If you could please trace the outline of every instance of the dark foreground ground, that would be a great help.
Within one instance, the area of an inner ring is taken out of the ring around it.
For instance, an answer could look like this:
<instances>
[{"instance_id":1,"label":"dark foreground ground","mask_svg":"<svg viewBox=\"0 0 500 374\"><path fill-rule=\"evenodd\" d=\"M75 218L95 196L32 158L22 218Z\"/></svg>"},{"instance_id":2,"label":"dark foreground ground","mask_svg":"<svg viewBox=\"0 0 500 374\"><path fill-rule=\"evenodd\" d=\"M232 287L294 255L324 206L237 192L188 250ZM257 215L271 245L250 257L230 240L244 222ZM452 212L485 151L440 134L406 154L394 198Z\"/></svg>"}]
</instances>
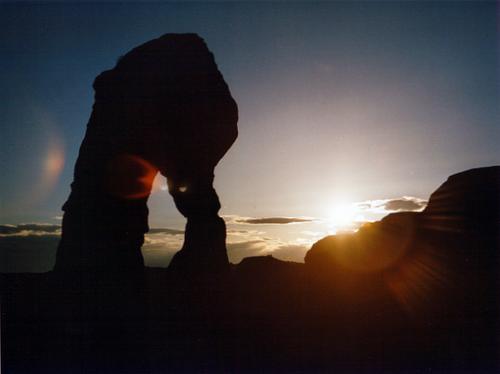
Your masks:
<instances>
[{"instance_id":1,"label":"dark foreground ground","mask_svg":"<svg viewBox=\"0 0 500 374\"><path fill-rule=\"evenodd\" d=\"M348 294L308 273L305 265L281 262L270 258L253 258L234 267L232 274L223 279L186 280L170 279L166 270L152 269L147 270L147 295L136 296L122 288L111 288L85 296L86 300L99 300L93 305L82 305L81 296L60 288L50 274L4 276L1 281L10 288L2 299L2 373L155 373L178 372L441 372L475 372L494 373L498 368L498 349L496 317L488 305L472 309L481 315L470 315L470 311L448 309L446 304L419 310L406 310L391 295L374 284L363 287L363 293Z\"/></svg>"}]
</instances>

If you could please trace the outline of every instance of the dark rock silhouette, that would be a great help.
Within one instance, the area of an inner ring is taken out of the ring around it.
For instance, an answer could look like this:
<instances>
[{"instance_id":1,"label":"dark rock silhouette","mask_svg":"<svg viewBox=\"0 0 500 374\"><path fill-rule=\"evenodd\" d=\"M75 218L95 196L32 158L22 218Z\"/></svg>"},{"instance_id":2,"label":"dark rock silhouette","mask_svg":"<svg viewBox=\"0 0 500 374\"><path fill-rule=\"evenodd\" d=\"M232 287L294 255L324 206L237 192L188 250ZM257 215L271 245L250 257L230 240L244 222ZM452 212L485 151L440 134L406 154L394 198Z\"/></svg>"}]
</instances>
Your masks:
<instances>
[{"instance_id":1,"label":"dark rock silhouette","mask_svg":"<svg viewBox=\"0 0 500 374\"><path fill-rule=\"evenodd\" d=\"M500 167L490 167L469 170L452 176L431 195L428 205L421 213L405 212L390 214L378 222L366 224L354 235L349 234L326 237L317 242L306 255L305 261L308 266L329 268L336 267L338 271L370 274L392 270L424 247L429 250L439 248L441 255L447 254L464 256L470 260L481 261L484 266L494 264L498 257L498 244L500 224Z\"/></svg>"},{"instance_id":2,"label":"dark rock silhouette","mask_svg":"<svg viewBox=\"0 0 500 374\"><path fill-rule=\"evenodd\" d=\"M330 282L339 294L366 299L371 298L395 300L410 318L418 322L419 327L411 338L427 348L426 359L431 357L451 370L498 370L500 325L499 291L500 211L500 166L469 170L452 176L432 194L426 208L421 213L409 212L390 214L378 222L364 225L357 233L327 237L315 243L305 258L307 271L324 282ZM460 358L451 359L455 352L459 352ZM417 345L408 343L409 348Z\"/></svg>"},{"instance_id":3,"label":"dark rock silhouette","mask_svg":"<svg viewBox=\"0 0 500 374\"><path fill-rule=\"evenodd\" d=\"M448 373L495 373L499 371L498 244L499 227L500 167L473 170L452 176L431 197L428 207L421 213L396 213L363 228L357 234L326 238L316 243L308 253L305 264L280 261L269 256L244 259L240 264L230 266L230 272L223 282L193 277L186 279L164 269L146 269L143 309L136 309L137 298L133 298L120 287L111 288L101 297L98 310L89 309L82 315L78 301L82 295L66 293L60 277L49 274L2 274L2 369L8 373L88 372L99 373L225 372L265 372L420 373L425 372Z\"/></svg>"},{"instance_id":4,"label":"dark rock silhouette","mask_svg":"<svg viewBox=\"0 0 500 374\"><path fill-rule=\"evenodd\" d=\"M20 329L30 336L38 336L29 345L30 349L49 354L40 353L43 358L19 363L25 346L7 347L7 356L13 358L17 372L73 372L88 368L93 372L145 372L148 364L145 348L149 333L148 322L150 311L148 279L141 252L145 232L149 231L147 200L151 192L153 181L158 172L167 178L168 188L178 210L187 220L183 247L174 257L161 284L172 281L180 292L191 286L189 294L194 295L193 286L213 283L226 277L230 270L225 243L227 227L218 213L221 204L213 187L214 168L236 139L238 114L237 106L203 39L195 34L167 34L139 46L121 57L114 68L100 74L94 81L95 101L76 164L70 195L63 208L62 236L58 247L54 271L39 280L40 285L29 284L21 294L43 294L40 308L27 314L22 309L30 303L23 297L14 299L8 308L17 321L29 320L34 314L42 329L32 325ZM14 321L8 326L17 326L14 330L7 329L7 335L18 333L19 325ZM163 339L169 334L163 330Z\"/></svg>"},{"instance_id":5,"label":"dark rock silhouette","mask_svg":"<svg viewBox=\"0 0 500 374\"><path fill-rule=\"evenodd\" d=\"M122 274L126 277L142 271L143 261L140 249L148 228L146 203L152 187L153 180L158 171L167 178L169 191L178 209L187 219L184 244L171 263L171 268L192 273L227 271L229 265L225 245L225 223L218 215L220 203L212 184L215 167L237 137L237 106L204 41L195 34L168 34L135 48L119 59L115 67L100 74L94 81L95 102L75 168L71 193L63 208L64 212L61 241L58 250L55 271L59 273L99 276L95 274Z\"/></svg>"}]
</instances>

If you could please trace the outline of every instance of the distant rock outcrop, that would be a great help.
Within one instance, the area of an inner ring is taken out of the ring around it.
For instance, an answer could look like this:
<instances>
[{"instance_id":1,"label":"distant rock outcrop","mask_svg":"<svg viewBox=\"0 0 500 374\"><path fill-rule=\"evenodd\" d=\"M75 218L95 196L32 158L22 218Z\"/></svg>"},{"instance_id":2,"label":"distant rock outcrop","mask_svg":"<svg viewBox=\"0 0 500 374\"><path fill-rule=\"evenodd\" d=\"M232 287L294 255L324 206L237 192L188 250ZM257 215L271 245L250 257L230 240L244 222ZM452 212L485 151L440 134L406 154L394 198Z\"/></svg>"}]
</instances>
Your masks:
<instances>
[{"instance_id":1,"label":"distant rock outcrop","mask_svg":"<svg viewBox=\"0 0 500 374\"><path fill-rule=\"evenodd\" d=\"M326 237L315 243L305 257L307 271L314 277L352 296L387 298L397 301L401 309L420 323L414 338L438 355L454 349L463 355L456 367L464 368L485 358L497 360L499 328L499 315L500 191L500 166L469 170L452 176L433 193L425 210L419 213L409 212L390 214L380 221L362 226L357 233ZM446 337L436 331L437 326L446 332ZM432 343L422 343L432 336Z\"/></svg>"},{"instance_id":2,"label":"distant rock outcrop","mask_svg":"<svg viewBox=\"0 0 500 374\"><path fill-rule=\"evenodd\" d=\"M347 234L326 237L315 243L304 259L307 266L328 269L330 273L341 271L364 273L377 273L394 270L410 257L423 251L439 251L439 256L448 255L455 257L460 254L467 257L467 261L483 261L484 265L494 262L498 257L498 244L500 224L500 166L474 169L453 175L431 195L428 205L423 212L403 212L390 214L378 222L363 225L356 234Z\"/></svg>"},{"instance_id":3,"label":"distant rock outcrop","mask_svg":"<svg viewBox=\"0 0 500 374\"><path fill-rule=\"evenodd\" d=\"M221 271L229 267L225 244L225 223L218 215L220 203L212 184L215 167L237 137L237 106L203 39L195 34L168 34L138 46L119 59L115 67L100 74L94 81L95 102L75 168L71 193L63 208L65 212L55 268L56 272L76 272L82 275L103 272L108 274L129 273L144 268L140 249L148 228L146 203L152 187L153 180L158 171L167 178L169 191L178 209L187 219L184 247L173 259L171 267L181 270L198 271Z\"/></svg>"}]
</instances>

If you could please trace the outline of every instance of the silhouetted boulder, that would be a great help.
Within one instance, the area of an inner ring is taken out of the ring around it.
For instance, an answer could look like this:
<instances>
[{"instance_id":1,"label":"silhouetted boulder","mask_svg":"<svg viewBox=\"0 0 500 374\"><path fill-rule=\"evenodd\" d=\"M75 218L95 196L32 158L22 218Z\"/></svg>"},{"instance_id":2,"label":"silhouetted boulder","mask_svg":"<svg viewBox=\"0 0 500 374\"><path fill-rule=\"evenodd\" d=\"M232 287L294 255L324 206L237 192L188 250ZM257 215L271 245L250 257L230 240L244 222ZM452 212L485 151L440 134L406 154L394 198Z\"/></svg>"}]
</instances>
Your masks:
<instances>
[{"instance_id":1,"label":"silhouetted boulder","mask_svg":"<svg viewBox=\"0 0 500 374\"><path fill-rule=\"evenodd\" d=\"M429 202L422 215L426 229L444 231L451 231L461 233L480 233L484 235L497 235L500 221L500 166L473 169L450 176L430 197Z\"/></svg>"},{"instance_id":2,"label":"silhouetted boulder","mask_svg":"<svg viewBox=\"0 0 500 374\"><path fill-rule=\"evenodd\" d=\"M498 257L498 237L500 225L500 166L474 169L453 175L431 195L428 205L423 212L404 212L389 214L380 221L363 225L356 234L345 234L326 237L315 243L304 259L308 266L329 268L333 266L339 271L349 271L363 273L372 273L381 272L396 268L409 256L415 252L415 246L423 246L425 241L428 246L443 253L464 254L476 259L481 258L495 261Z\"/></svg>"},{"instance_id":3,"label":"silhouetted boulder","mask_svg":"<svg viewBox=\"0 0 500 374\"><path fill-rule=\"evenodd\" d=\"M192 273L227 271L229 265L225 245L225 222L217 215L221 205L213 186L214 168L237 137L237 106L203 39L195 34L168 34L141 45L121 57L114 68L100 74L94 81L95 102L76 164L70 196L63 207L64 213L61 239L58 250L55 270L59 273L79 274L90 279L103 272L108 279L115 276L128 278L131 274L142 272L143 261L140 249L144 240L144 233L148 231L148 209L146 203L152 187L153 180L158 171L167 178L169 191L178 209L187 219L184 246L171 262L171 268Z\"/></svg>"},{"instance_id":4,"label":"silhouetted boulder","mask_svg":"<svg viewBox=\"0 0 500 374\"><path fill-rule=\"evenodd\" d=\"M318 283L336 290L338 295L349 295L350 299L376 298L378 305L384 300L394 300L417 328L413 338L415 346L407 351L422 352L423 347L427 347L425 358L450 369L461 370L475 368L489 370L498 368L499 300L500 166L469 170L452 176L432 194L426 208L421 213L409 212L390 214L378 222L365 224L357 233L326 237L315 243L305 257L307 271ZM460 355L460 359L452 362L453 355Z\"/></svg>"}]
</instances>

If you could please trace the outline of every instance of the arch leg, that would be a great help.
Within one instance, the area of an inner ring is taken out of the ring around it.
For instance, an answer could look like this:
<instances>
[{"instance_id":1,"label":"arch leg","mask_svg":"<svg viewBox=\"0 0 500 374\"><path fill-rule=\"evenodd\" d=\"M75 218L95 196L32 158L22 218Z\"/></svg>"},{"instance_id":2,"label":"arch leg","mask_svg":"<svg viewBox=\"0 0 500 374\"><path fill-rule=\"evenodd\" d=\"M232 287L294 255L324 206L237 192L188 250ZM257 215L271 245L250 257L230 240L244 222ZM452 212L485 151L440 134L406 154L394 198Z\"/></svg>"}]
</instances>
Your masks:
<instances>
[{"instance_id":1,"label":"arch leg","mask_svg":"<svg viewBox=\"0 0 500 374\"><path fill-rule=\"evenodd\" d=\"M169 190L174 199L177 208L187 219L184 243L182 248L174 257L169 267L170 270L196 274L205 273L215 274L228 272L229 264L226 248L226 228L224 220L218 214L220 207L219 199L213 185L213 172L199 174L196 178L168 178Z\"/></svg>"}]
</instances>

